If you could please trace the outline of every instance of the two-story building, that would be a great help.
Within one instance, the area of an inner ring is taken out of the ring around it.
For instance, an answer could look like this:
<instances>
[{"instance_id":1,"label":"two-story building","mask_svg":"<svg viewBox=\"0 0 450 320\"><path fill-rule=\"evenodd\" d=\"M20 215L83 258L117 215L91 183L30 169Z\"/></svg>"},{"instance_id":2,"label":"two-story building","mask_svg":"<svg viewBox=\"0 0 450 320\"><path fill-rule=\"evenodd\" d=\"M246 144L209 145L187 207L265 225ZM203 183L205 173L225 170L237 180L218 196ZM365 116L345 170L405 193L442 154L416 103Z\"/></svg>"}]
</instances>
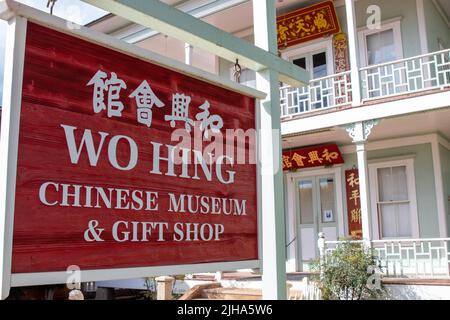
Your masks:
<instances>
[{"instance_id":1,"label":"two-story building","mask_svg":"<svg viewBox=\"0 0 450 320\"><path fill-rule=\"evenodd\" d=\"M303 0L277 0L279 53L282 57L307 70L312 78L308 87L294 88L280 84L280 98L282 129L284 184L285 201L287 272L308 271L308 262L318 256L317 233L324 232L327 242L350 236L369 238L383 257L397 267L392 273L410 273L426 276L449 276L450 185L450 2L446 0L345 0L325 1ZM239 68L235 61L227 61L204 51L116 16L108 15L90 24L91 28L224 77L234 79ZM246 40L253 42L252 1L241 0L215 1L173 1L166 2L211 24ZM255 74L243 68L236 80L250 86L255 86Z\"/></svg>"}]
</instances>

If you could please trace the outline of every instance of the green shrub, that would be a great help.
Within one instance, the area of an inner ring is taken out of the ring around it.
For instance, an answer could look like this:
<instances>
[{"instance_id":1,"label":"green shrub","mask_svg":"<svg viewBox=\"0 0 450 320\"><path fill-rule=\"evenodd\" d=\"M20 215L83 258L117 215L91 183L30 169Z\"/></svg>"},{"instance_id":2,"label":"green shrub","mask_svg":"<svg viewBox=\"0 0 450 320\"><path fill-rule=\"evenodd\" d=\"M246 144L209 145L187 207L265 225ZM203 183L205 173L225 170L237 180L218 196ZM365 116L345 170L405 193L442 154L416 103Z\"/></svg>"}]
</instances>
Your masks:
<instances>
[{"instance_id":1,"label":"green shrub","mask_svg":"<svg viewBox=\"0 0 450 320\"><path fill-rule=\"evenodd\" d=\"M364 248L363 244L348 241L340 243L336 250L326 256L324 261L317 260L312 264L312 269L317 272L312 278L317 282L322 293L322 298L326 300L358 300L382 298L384 290L380 281L373 281L379 274L373 274L374 270L382 270L380 260L374 256L373 252Z\"/></svg>"}]
</instances>

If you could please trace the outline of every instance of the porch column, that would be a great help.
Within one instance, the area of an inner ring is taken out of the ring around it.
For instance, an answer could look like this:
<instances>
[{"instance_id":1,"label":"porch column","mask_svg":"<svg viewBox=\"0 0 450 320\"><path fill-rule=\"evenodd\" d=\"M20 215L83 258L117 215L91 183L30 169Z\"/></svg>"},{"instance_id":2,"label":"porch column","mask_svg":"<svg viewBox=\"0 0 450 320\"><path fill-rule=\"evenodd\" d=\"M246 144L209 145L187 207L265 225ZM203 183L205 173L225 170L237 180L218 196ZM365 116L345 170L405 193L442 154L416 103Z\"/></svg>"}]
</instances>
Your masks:
<instances>
[{"instance_id":1,"label":"porch column","mask_svg":"<svg viewBox=\"0 0 450 320\"><path fill-rule=\"evenodd\" d=\"M367 157L365 147L365 143L363 142L361 143L356 143L359 181L360 195L362 226L362 230L363 238L370 241L372 238L371 226L370 221L370 202L369 191L368 174Z\"/></svg>"},{"instance_id":2,"label":"porch column","mask_svg":"<svg viewBox=\"0 0 450 320\"><path fill-rule=\"evenodd\" d=\"M346 128L346 129L356 146L359 180L361 210L362 229L363 239L369 243L372 238L370 204L370 199L368 175L368 168L366 150L365 142L367 141L373 127L379 123L378 119L350 124Z\"/></svg>"},{"instance_id":3,"label":"porch column","mask_svg":"<svg viewBox=\"0 0 450 320\"><path fill-rule=\"evenodd\" d=\"M188 43L185 43L185 64L190 65L192 64L192 60L193 46Z\"/></svg>"},{"instance_id":4,"label":"porch column","mask_svg":"<svg viewBox=\"0 0 450 320\"><path fill-rule=\"evenodd\" d=\"M259 193L260 197L259 203L262 217L262 291L264 300L286 300L286 264L285 241L284 203L283 194L283 175L281 165L281 147L279 77L278 72L267 69L256 73L256 89L267 93L267 97L259 103L258 109L260 128L258 145L259 149L259 169L261 173ZM275 4L273 0L253 0L253 12L255 45L277 56L276 17Z\"/></svg>"},{"instance_id":5,"label":"porch column","mask_svg":"<svg viewBox=\"0 0 450 320\"><path fill-rule=\"evenodd\" d=\"M348 33L349 52L350 60L351 75L353 106L359 106L361 103L361 85L359 69L360 68L358 54L356 17L354 0L345 0L346 13Z\"/></svg>"}]
</instances>

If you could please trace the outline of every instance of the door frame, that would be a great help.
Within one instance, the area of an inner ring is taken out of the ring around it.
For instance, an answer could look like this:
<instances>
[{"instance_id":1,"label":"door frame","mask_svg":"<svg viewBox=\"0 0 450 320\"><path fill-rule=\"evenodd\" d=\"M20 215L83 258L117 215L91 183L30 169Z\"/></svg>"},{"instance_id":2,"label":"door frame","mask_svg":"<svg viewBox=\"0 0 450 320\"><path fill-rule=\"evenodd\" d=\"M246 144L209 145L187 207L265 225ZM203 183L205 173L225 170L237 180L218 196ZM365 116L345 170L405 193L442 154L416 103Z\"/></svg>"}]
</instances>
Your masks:
<instances>
[{"instance_id":1,"label":"door frame","mask_svg":"<svg viewBox=\"0 0 450 320\"><path fill-rule=\"evenodd\" d=\"M297 203L296 194L297 196L295 180L300 179L319 176L334 175L336 188L335 192L337 217L336 216L337 232L337 236L340 237L345 235L345 226L343 200L342 167L342 165L330 168L308 169L296 172L286 174L287 186L287 218L286 222L287 232L287 239L295 239L287 249L288 271L298 271L302 270L301 252L300 251L301 245L299 231L300 213L297 207Z\"/></svg>"}]
</instances>

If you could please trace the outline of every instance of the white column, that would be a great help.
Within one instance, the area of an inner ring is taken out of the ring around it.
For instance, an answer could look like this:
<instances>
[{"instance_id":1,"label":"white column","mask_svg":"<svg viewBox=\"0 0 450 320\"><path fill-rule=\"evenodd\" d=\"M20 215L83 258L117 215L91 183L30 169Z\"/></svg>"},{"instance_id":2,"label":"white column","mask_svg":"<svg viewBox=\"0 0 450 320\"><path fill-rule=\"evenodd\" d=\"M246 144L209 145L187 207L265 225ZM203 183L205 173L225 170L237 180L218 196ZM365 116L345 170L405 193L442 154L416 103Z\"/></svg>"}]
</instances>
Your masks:
<instances>
[{"instance_id":1,"label":"white column","mask_svg":"<svg viewBox=\"0 0 450 320\"><path fill-rule=\"evenodd\" d=\"M359 70L359 64L357 40L357 33L356 18L355 11L354 0L345 0L347 22L348 34L349 50L350 60L351 74L352 90L353 102L353 106L357 106L361 104L361 86Z\"/></svg>"},{"instance_id":2,"label":"white column","mask_svg":"<svg viewBox=\"0 0 450 320\"><path fill-rule=\"evenodd\" d=\"M369 245L372 238L371 226L370 197L368 175L368 168L366 151L365 147L365 143L371 133L373 127L379 123L378 119L350 124L345 128L356 145L358 168L360 193L361 215L363 239L369 242Z\"/></svg>"},{"instance_id":3,"label":"white column","mask_svg":"<svg viewBox=\"0 0 450 320\"><path fill-rule=\"evenodd\" d=\"M286 299L286 266L283 186L283 177L281 165L280 107L279 84L278 72L267 70L256 73L256 89L267 93L267 98L259 103L259 126L260 130L259 139L259 168L261 175L259 183L260 212L262 219L262 251L260 255L262 259L262 287L263 299ZM255 45L275 55L277 54L276 26L276 15L275 4L273 0L253 0L253 10Z\"/></svg>"},{"instance_id":4,"label":"white column","mask_svg":"<svg viewBox=\"0 0 450 320\"><path fill-rule=\"evenodd\" d=\"M419 33L419 37L421 49L421 54L424 54L423 55L428 53L428 36L427 31L426 20L425 15L424 0L416 0L416 7L418 22Z\"/></svg>"},{"instance_id":5,"label":"white column","mask_svg":"<svg viewBox=\"0 0 450 320\"><path fill-rule=\"evenodd\" d=\"M193 46L187 43L185 43L185 64L190 65L192 64L192 58L193 50Z\"/></svg>"},{"instance_id":6,"label":"white column","mask_svg":"<svg viewBox=\"0 0 450 320\"><path fill-rule=\"evenodd\" d=\"M295 272L299 270L299 266L300 264L298 254L298 249L297 245L298 241L297 234L298 230L297 226L296 207L296 201L295 183L293 177L287 174L287 182L286 193L288 201L287 204L285 201L285 206L288 206L285 208L286 214L285 218L286 224L286 229L287 263L286 267L288 272Z\"/></svg>"},{"instance_id":7,"label":"white column","mask_svg":"<svg viewBox=\"0 0 450 320\"><path fill-rule=\"evenodd\" d=\"M367 157L365 147L365 143L357 143L356 145L358 168L359 181L360 195L361 211L362 231L363 239L370 241L372 238L370 219L370 206L369 189L368 172Z\"/></svg>"}]
</instances>

